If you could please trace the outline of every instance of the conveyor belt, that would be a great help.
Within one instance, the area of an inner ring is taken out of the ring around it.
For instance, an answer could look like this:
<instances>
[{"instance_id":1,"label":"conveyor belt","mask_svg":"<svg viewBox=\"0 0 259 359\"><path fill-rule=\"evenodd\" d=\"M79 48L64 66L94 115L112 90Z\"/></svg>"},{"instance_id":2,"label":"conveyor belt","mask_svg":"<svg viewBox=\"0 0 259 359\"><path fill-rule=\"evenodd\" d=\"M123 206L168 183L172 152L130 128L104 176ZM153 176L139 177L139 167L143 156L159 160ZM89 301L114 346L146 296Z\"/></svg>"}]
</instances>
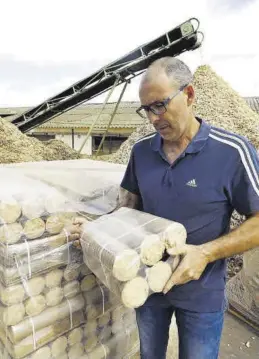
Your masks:
<instances>
[{"instance_id":1,"label":"conveyor belt","mask_svg":"<svg viewBox=\"0 0 259 359\"><path fill-rule=\"evenodd\" d=\"M200 47L203 37L199 40L199 34L204 35L198 31L199 26L199 22L196 18L192 18L152 41L137 48L123 57L111 63L84 79L76 83L57 95L50 98L44 102L20 115L12 121L22 132L26 132L75 107L84 102L88 101L110 89L117 79L116 86L129 81L140 74L155 60L161 57L168 56L176 56L186 51L194 50Z\"/></svg>"}]
</instances>

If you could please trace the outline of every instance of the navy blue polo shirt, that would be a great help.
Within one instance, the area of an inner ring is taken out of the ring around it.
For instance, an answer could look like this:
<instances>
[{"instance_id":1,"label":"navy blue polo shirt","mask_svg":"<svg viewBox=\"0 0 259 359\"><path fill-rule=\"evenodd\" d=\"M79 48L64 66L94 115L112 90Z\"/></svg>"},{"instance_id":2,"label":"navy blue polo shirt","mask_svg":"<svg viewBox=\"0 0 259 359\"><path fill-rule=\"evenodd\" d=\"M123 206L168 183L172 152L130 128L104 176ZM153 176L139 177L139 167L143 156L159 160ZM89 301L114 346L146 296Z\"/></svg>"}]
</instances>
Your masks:
<instances>
[{"instance_id":1,"label":"navy blue polo shirt","mask_svg":"<svg viewBox=\"0 0 259 359\"><path fill-rule=\"evenodd\" d=\"M188 231L187 244L199 245L218 238L230 231L230 219L234 208L242 215L249 216L259 211L259 161L255 148L243 137L211 126L201 119L197 118L200 123L199 131L179 158L171 166L163 153L161 136L157 133L146 136L135 144L121 185L124 189L141 197L143 211L158 216L182 223ZM178 308L201 312L209 312L221 310L224 305L224 293L226 276L226 260L222 259L209 264L199 280L193 280L186 284L173 287L165 297ZM165 300L164 295L159 293L151 296L146 303L151 305Z\"/></svg>"}]
</instances>

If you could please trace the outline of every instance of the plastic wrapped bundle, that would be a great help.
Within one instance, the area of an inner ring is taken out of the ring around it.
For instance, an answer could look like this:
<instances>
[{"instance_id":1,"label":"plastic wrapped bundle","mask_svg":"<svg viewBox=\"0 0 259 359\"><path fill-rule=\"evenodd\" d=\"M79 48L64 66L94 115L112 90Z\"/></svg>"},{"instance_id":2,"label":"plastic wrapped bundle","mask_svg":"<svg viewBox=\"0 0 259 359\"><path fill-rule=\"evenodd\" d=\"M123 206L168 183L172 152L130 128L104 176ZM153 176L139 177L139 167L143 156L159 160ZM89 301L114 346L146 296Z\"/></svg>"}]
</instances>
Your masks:
<instances>
[{"instance_id":1,"label":"plastic wrapped bundle","mask_svg":"<svg viewBox=\"0 0 259 359\"><path fill-rule=\"evenodd\" d=\"M82 208L76 200L66 198L66 196L55 188L48 185L42 181L33 179L25 175L20 171L6 170L1 170L0 187L0 281L6 286L17 284L21 282L21 278L29 279L63 264L69 263L73 254L69 253L73 241L78 239L78 234L70 233L69 230L75 217L78 216L78 211Z\"/></svg>"},{"instance_id":2,"label":"plastic wrapped bundle","mask_svg":"<svg viewBox=\"0 0 259 359\"><path fill-rule=\"evenodd\" d=\"M7 351L11 356L11 358L21 358L30 353L34 353L36 349L46 344L70 330L85 322L95 320L117 305L118 301L108 289L102 284L97 279L86 266L82 261L82 255L81 260L72 262L68 265L59 267L48 271L43 275L26 280L22 278L21 283L13 286L7 287L1 286L0 300L2 303L0 306L0 316L2 325L0 325L0 338L3 342ZM45 355L47 351L43 350L36 355Z\"/></svg>"},{"instance_id":3,"label":"plastic wrapped bundle","mask_svg":"<svg viewBox=\"0 0 259 359\"><path fill-rule=\"evenodd\" d=\"M5 263L0 263L0 279L4 286L12 286L20 283L25 280L26 281L36 276L43 275L48 272L56 268L69 263L82 263L83 261L82 255L81 251L74 247L72 243L68 243L47 253L42 252L32 256L29 255L25 257L15 257L15 264L11 267L5 265Z\"/></svg>"},{"instance_id":4,"label":"plastic wrapped bundle","mask_svg":"<svg viewBox=\"0 0 259 359\"><path fill-rule=\"evenodd\" d=\"M55 269L48 270L46 274L41 272L40 276L36 276L29 279L25 279L24 277L20 278L20 283L9 286L5 286L0 283L0 301L2 305L7 306L11 306L17 304L28 302L29 298L38 296L43 294L46 298L46 302L47 306L52 306L53 302L51 298L62 292L65 297L71 297L80 292L80 283L75 276L75 265L79 266L78 267L78 273L83 265L78 264L75 262L73 266L71 262L71 264L67 266L59 267ZM67 282L64 278L65 274L69 273L71 266L73 269L70 275L73 280L71 282ZM81 273L82 279L84 277Z\"/></svg>"},{"instance_id":5,"label":"plastic wrapped bundle","mask_svg":"<svg viewBox=\"0 0 259 359\"><path fill-rule=\"evenodd\" d=\"M109 163L100 163L99 161L83 160L78 161L68 161L54 162L50 166L50 162L34 163L26 163L11 165L7 166L9 171L12 170L19 174L21 173L32 179L43 182L51 187L56 189L77 203L77 210L79 202L83 202L82 211L87 213L91 217L99 216L111 212L116 208L118 201L119 186L124 174L125 166L116 165ZM64 211L63 205L57 207L55 201L53 201L54 206L51 212L58 212L60 207ZM67 207L65 212L69 212ZM49 204L49 209L51 208Z\"/></svg>"},{"instance_id":6,"label":"plastic wrapped bundle","mask_svg":"<svg viewBox=\"0 0 259 359\"><path fill-rule=\"evenodd\" d=\"M123 171L106 171L108 178L104 180L100 176L101 169L94 170L93 163L85 162L86 169L72 171L66 168L66 164L59 164L56 170L45 168L49 166L40 163L32 170L30 164L21 164L16 168L1 168L0 180L0 281L6 285L18 283L18 275L34 276L36 272L45 271L53 262L53 267L67 263L70 258L66 258L66 249L68 244L78 239L78 234L68 232L75 217L81 216L90 220L116 208L118 193L117 182ZM17 273L18 265L21 274ZM21 263L17 265L17 257Z\"/></svg>"},{"instance_id":7,"label":"plastic wrapped bundle","mask_svg":"<svg viewBox=\"0 0 259 359\"><path fill-rule=\"evenodd\" d=\"M68 343L72 346L77 343L77 331L71 331L72 329L77 328L79 324L87 323L84 332L92 330L91 335L94 331L99 340L106 340L111 336L112 332L110 325L111 323L111 315L109 312L112 308L116 308L117 303L109 292L104 286L98 285L93 289L70 298L64 298L59 305L47 307L38 315L35 311L34 316L25 316L23 320L14 325L6 326L0 330L0 339L4 344L8 352L12 358L22 358L36 351L36 349L58 338L69 331L72 333L68 339ZM18 317L18 304L16 308L8 307L16 310L12 318ZM38 308L41 304L41 301L37 302ZM35 310L36 303L34 302L34 309Z\"/></svg>"},{"instance_id":8,"label":"plastic wrapped bundle","mask_svg":"<svg viewBox=\"0 0 259 359\"><path fill-rule=\"evenodd\" d=\"M0 255L3 257L15 257L16 255L21 256L27 255L28 250L32 254L44 251L46 252L65 244L69 241L73 240L74 236L76 240L77 237L67 233L65 227L70 225L77 213L57 213L57 214L44 217L44 219L38 218L20 223L7 224L0 226L0 242L1 240ZM28 238L30 237L36 237L34 238Z\"/></svg>"},{"instance_id":9,"label":"plastic wrapped bundle","mask_svg":"<svg viewBox=\"0 0 259 359\"><path fill-rule=\"evenodd\" d=\"M152 292L161 292L164 286L179 263L179 257L169 257L165 254L168 249L182 246L186 241L187 234L183 225L136 210L126 208L123 208L111 214L104 216L84 225L81 241L84 254L84 260L86 264L93 272L111 291L120 296L124 305L131 308L135 308L141 306Z\"/></svg>"},{"instance_id":10,"label":"plastic wrapped bundle","mask_svg":"<svg viewBox=\"0 0 259 359\"><path fill-rule=\"evenodd\" d=\"M81 174L87 172L75 173L68 170L44 170L39 163L34 170L26 169L26 165L19 165L20 169L1 169L0 185L0 281L6 287L21 283L22 278L27 281L34 277L47 272L57 267L74 261L78 262L82 260L80 252L73 248L72 242L79 238L78 234L69 232L73 219L82 215L87 218L86 210L92 200L105 202L106 194L98 185L96 179L98 172L88 173L86 184ZM112 183L107 183L106 188L112 187ZM78 192L79 187L84 195ZM112 197L116 202L116 195Z\"/></svg>"},{"instance_id":11,"label":"plastic wrapped bundle","mask_svg":"<svg viewBox=\"0 0 259 359\"><path fill-rule=\"evenodd\" d=\"M32 302L30 298L35 298L41 296L45 297L46 306L56 306L58 299L71 298L78 294L96 286L97 286L97 282L95 278L91 282L91 286L87 285L87 279L89 276L89 269L85 270L85 266L82 262L82 255L79 262L72 262L68 265L49 270L44 275L41 271L40 275L29 279L21 278L21 283L6 287L0 283L0 307L5 306L11 306L17 304L23 303L25 306ZM88 273L85 276L84 273Z\"/></svg>"},{"instance_id":12,"label":"plastic wrapped bundle","mask_svg":"<svg viewBox=\"0 0 259 359\"><path fill-rule=\"evenodd\" d=\"M8 287L1 286L0 302L0 315L1 321L7 326L9 331L15 333L20 326L23 326L28 318L33 321L41 323L42 319L47 317L46 313L52 313L51 307L56 311L61 310L58 306L70 301L70 300L79 295L83 296L85 305L89 311L88 315L94 317L111 308L114 297L104 285L100 283L92 273L84 275L81 272L83 265L76 263L71 263L70 265L52 270L42 276L32 278L28 281L24 281L20 284ZM27 333L23 333L25 336Z\"/></svg>"},{"instance_id":13,"label":"plastic wrapped bundle","mask_svg":"<svg viewBox=\"0 0 259 359\"><path fill-rule=\"evenodd\" d=\"M120 306L118 306L113 310L108 311L97 318L83 324L83 319L82 312L78 311L73 314L74 327L68 328L69 322L68 318L63 319L52 325L44 328L35 332L33 343L30 336L29 336L13 345L9 338L5 338L0 331L0 338L3 345L0 352L5 355L2 358L8 357L18 359L24 358L27 359L39 358L46 359L55 359L59 358L78 359L90 358L94 359L117 358L124 358L124 356L137 352L139 345L138 335L135 318L135 313ZM115 327L120 328L120 331L113 331ZM48 340L52 337L55 340Z\"/></svg>"},{"instance_id":14,"label":"plastic wrapped bundle","mask_svg":"<svg viewBox=\"0 0 259 359\"><path fill-rule=\"evenodd\" d=\"M117 206L118 192L117 177L122 175L122 171L116 172L106 172L108 179L103 180L100 176L100 169L96 171L90 168L79 170L75 172L66 168L61 170L46 169L40 164L34 169L27 168L25 163L18 169L1 169L0 184L0 258L5 265L14 266L14 256L25 256L37 253L45 253L76 239L73 235L67 233L66 229L71 223L74 217L78 217L79 212L90 219L113 210Z\"/></svg>"},{"instance_id":15,"label":"plastic wrapped bundle","mask_svg":"<svg viewBox=\"0 0 259 359\"><path fill-rule=\"evenodd\" d=\"M1 170L0 185L0 339L4 345L6 358L32 358L36 359L52 357L59 358L68 358L79 357L82 347L85 354L84 342L85 338L80 335L79 327L83 333L82 325L103 316L98 325L102 325L94 351L99 355L101 343L110 337L112 329L108 326L109 318L106 313L117 305L118 299L102 284L98 281L89 268L84 265L82 252L72 244L80 237L69 232L69 228L75 217L83 216L90 219L88 211L92 208L94 216L104 213L116 204L118 189L109 185L104 188L98 187L97 181L91 181L92 175L88 173L87 186L81 173L71 175L71 171L43 171L39 169L25 172L21 167L21 171ZM66 341L68 349L64 355L57 350L66 346ZM80 192L83 186L85 186L83 196ZM49 345L53 342L53 348Z\"/></svg>"}]
</instances>

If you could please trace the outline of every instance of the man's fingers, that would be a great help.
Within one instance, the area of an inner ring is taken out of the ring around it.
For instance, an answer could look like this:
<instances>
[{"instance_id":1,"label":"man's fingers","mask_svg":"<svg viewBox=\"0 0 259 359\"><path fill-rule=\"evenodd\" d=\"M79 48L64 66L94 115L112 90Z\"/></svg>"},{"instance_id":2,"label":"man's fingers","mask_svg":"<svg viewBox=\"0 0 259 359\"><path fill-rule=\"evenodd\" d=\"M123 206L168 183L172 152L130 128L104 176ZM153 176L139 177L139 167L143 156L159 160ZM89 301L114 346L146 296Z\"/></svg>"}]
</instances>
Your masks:
<instances>
[{"instance_id":1,"label":"man's fingers","mask_svg":"<svg viewBox=\"0 0 259 359\"><path fill-rule=\"evenodd\" d=\"M172 275L166 284L163 290L163 293L166 294L167 294L168 291L175 285L174 283L174 279L172 277Z\"/></svg>"},{"instance_id":2,"label":"man's fingers","mask_svg":"<svg viewBox=\"0 0 259 359\"><path fill-rule=\"evenodd\" d=\"M65 228L68 233L71 234L79 234L79 236L82 232L82 228L78 225L71 225Z\"/></svg>"},{"instance_id":3,"label":"man's fingers","mask_svg":"<svg viewBox=\"0 0 259 359\"><path fill-rule=\"evenodd\" d=\"M77 233L73 233L75 234L70 234L69 238L71 242L72 241L79 240L80 239L80 235Z\"/></svg>"},{"instance_id":4,"label":"man's fingers","mask_svg":"<svg viewBox=\"0 0 259 359\"><path fill-rule=\"evenodd\" d=\"M167 282L163 290L163 293L166 294L171 288L179 283L182 275L181 265L179 265L179 266L171 276Z\"/></svg>"},{"instance_id":5,"label":"man's fingers","mask_svg":"<svg viewBox=\"0 0 259 359\"><path fill-rule=\"evenodd\" d=\"M73 244L76 248L81 249L82 247L81 246L81 242L79 240L75 240L73 243Z\"/></svg>"},{"instance_id":6,"label":"man's fingers","mask_svg":"<svg viewBox=\"0 0 259 359\"><path fill-rule=\"evenodd\" d=\"M76 225L80 225L80 226L87 223L88 221L85 219L81 217L76 217L75 219L74 217L73 224Z\"/></svg>"},{"instance_id":7,"label":"man's fingers","mask_svg":"<svg viewBox=\"0 0 259 359\"><path fill-rule=\"evenodd\" d=\"M168 254L174 256L179 255L183 255L187 253L188 249L188 245L182 245L184 246L180 246L176 247L178 246L172 248L168 248L167 251Z\"/></svg>"}]
</instances>

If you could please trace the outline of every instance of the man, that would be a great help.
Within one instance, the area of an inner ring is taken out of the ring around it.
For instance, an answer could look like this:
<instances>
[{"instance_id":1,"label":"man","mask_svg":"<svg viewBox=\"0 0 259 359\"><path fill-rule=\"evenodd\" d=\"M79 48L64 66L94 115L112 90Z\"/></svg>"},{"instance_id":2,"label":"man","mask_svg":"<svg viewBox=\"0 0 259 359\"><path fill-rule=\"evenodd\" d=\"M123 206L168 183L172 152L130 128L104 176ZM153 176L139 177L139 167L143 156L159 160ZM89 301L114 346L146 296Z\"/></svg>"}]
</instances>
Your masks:
<instances>
[{"instance_id":1,"label":"man","mask_svg":"<svg viewBox=\"0 0 259 359\"><path fill-rule=\"evenodd\" d=\"M141 139L134 145L124 178L121 184L121 205L137 209L181 223L186 227L188 235L186 245L177 252L183 255L182 261L166 285L162 294L153 294L144 305L136 310L141 346L141 359L165 359L171 318L175 313L179 335L179 351L180 359L217 359L226 305L225 294L225 275L226 263L225 258L246 251L259 245L259 161L254 147L242 137L208 125L205 121L194 116L192 108L195 96L195 90L192 84L192 75L188 67L178 59L169 57L157 60L148 68L142 79L139 92L141 106L138 111L141 116L146 115L157 132ZM231 215L234 209L248 218L238 229L229 233Z\"/></svg>"}]
</instances>

